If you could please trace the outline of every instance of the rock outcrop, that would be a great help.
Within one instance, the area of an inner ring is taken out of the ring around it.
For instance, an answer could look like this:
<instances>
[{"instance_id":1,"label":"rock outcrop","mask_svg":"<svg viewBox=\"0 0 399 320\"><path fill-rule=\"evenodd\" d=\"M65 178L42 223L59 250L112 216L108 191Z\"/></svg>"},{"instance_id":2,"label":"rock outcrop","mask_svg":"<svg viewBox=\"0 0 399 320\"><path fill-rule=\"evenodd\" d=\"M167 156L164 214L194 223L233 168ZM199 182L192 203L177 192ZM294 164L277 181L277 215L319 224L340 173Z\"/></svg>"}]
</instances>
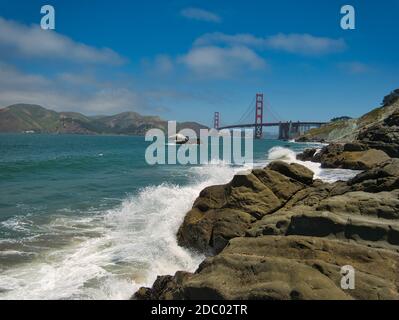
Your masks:
<instances>
[{"instance_id":1,"label":"rock outcrop","mask_svg":"<svg viewBox=\"0 0 399 320\"><path fill-rule=\"evenodd\" d=\"M208 254L208 258L201 264L195 273L178 272L173 276L160 276L151 288L142 288L134 295L135 299L399 299L399 159L389 159L360 174L348 181L329 184L313 178L313 173L301 165L275 162L263 169L257 169L245 176L236 176L229 184L209 187L202 191L179 229L178 238L180 245ZM341 288L341 268L348 265L356 270L356 290L345 290ZM359 146L347 146L351 150L357 150ZM347 152L365 152L359 151L342 151Z\"/></svg>"},{"instance_id":2,"label":"rock outcrop","mask_svg":"<svg viewBox=\"0 0 399 320\"><path fill-rule=\"evenodd\" d=\"M313 181L313 172L302 166L295 164L288 165L282 161L272 163L267 169L255 169L248 175L236 175L228 185L214 186L208 187L201 192L199 197L195 202L192 210L188 212L178 232L177 236L179 245L188 247L203 252L220 252L232 238L243 236L251 224L265 216L269 215L280 209L299 191L303 189Z\"/></svg>"},{"instance_id":3,"label":"rock outcrop","mask_svg":"<svg viewBox=\"0 0 399 320\"><path fill-rule=\"evenodd\" d=\"M320 162L322 168L339 168L357 170L367 170L381 164L390 159L390 156L383 151L369 148L366 144L360 143L356 143L338 144L336 143L323 147L318 153L316 149L308 149L297 156L298 159L304 161Z\"/></svg>"},{"instance_id":4,"label":"rock outcrop","mask_svg":"<svg viewBox=\"0 0 399 320\"><path fill-rule=\"evenodd\" d=\"M361 142L371 148L382 150L390 156L397 158L399 157L399 111L397 111L384 120L382 123L376 124L365 129L360 132L357 138Z\"/></svg>"},{"instance_id":5,"label":"rock outcrop","mask_svg":"<svg viewBox=\"0 0 399 320\"><path fill-rule=\"evenodd\" d=\"M344 143L351 142L362 142L366 144L371 148L382 150L392 157L398 157L398 147L397 143L398 139L399 96L399 88L384 97L382 106L374 109L357 119L352 119L337 121L333 121L321 127L310 130L297 139L297 141L304 142L312 141L313 142L329 142L327 143L340 142Z\"/></svg>"},{"instance_id":6,"label":"rock outcrop","mask_svg":"<svg viewBox=\"0 0 399 320\"><path fill-rule=\"evenodd\" d=\"M376 299L399 299L398 280L399 255L395 252L378 249L373 249L360 245L309 237L289 236L264 236L253 238L238 238L231 240L228 247L219 255L206 259L194 274L183 273L179 272L173 277L159 277L152 288L141 288L135 295L135 299L192 299L196 300L205 299L254 299L279 300L318 299L329 300ZM356 290L342 290L340 286L341 276L341 267L351 265L356 271Z\"/></svg>"}]
</instances>

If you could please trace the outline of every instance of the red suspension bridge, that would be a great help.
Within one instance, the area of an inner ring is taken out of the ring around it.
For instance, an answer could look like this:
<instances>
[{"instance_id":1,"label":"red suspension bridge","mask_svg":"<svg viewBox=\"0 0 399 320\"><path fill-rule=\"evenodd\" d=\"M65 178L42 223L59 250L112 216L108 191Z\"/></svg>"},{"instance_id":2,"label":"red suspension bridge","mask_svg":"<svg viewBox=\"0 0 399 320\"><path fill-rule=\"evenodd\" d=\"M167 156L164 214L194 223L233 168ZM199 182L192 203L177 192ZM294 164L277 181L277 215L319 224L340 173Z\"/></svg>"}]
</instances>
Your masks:
<instances>
[{"instance_id":1,"label":"red suspension bridge","mask_svg":"<svg viewBox=\"0 0 399 320\"><path fill-rule=\"evenodd\" d=\"M303 133L313 128L318 128L327 122L301 121L294 122L292 121L282 121L276 112L272 109L270 105L266 105L263 93L258 93L255 98L236 124L228 125L221 125L221 115L219 112L215 112L214 117L214 128L218 130L241 128L254 128L254 134L256 139L261 139L263 136L263 127L278 127L279 131L279 139L284 140L294 139ZM264 122L264 115L268 112L276 121L274 122ZM253 118L254 116L255 122L250 122L249 118Z\"/></svg>"}]
</instances>

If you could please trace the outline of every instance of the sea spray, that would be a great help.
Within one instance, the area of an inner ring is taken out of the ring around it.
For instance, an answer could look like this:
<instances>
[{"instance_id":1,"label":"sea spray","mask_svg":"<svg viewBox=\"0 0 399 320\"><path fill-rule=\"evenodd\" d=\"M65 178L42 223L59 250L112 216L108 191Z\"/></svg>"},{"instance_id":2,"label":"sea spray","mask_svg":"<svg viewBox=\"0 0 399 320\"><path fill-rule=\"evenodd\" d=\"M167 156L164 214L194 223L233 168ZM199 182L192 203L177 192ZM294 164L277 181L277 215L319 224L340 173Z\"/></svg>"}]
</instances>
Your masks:
<instances>
[{"instance_id":1,"label":"sea spray","mask_svg":"<svg viewBox=\"0 0 399 320\"><path fill-rule=\"evenodd\" d=\"M296 159L296 152L288 148L278 146L271 148L268 152L268 161L274 161L278 160L285 161L289 163L297 163L302 165L314 172L314 179L319 179L325 182L334 182L340 180L347 180L353 177L359 173L359 171L343 169L327 169L321 168L321 164L319 163L308 161L303 161Z\"/></svg>"},{"instance_id":2,"label":"sea spray","mask_svg":"<svg viewBox=\"0 0 399 320\"><path fill-rule=\"evenodd\" d=\"M194 271L204 257L177 246L176 233L185 215L202 189L210 185L226 183L242 168L229 166L215 162L209 165L190 168L189 173L192 177L193 183L186 186L171 185L166 183L144 188L136 195L128 198L117 208L86 218L75 217L58 219L52 223L52 227L70 229L80 228L89 231L75 240L69 245L55 250L50 250L41 257L31 262L6 271L0 275L0 299L128 299L140 286L152 284L157 275L173 274L178 270Z\"/></svg>"}]
</instances>

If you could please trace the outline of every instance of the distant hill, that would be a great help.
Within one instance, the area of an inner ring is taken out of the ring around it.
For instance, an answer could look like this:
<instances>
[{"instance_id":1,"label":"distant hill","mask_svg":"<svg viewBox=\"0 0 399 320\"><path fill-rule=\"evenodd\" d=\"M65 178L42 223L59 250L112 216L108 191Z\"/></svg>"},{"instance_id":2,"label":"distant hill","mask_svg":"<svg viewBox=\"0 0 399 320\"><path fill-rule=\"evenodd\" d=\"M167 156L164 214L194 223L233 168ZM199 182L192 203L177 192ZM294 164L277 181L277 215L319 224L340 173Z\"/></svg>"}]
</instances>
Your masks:
<instances>
[{"instance_id":1,"label":"distant hill","mask_svg":"<svg viewBox=\"0 0 399 320\"><path fill-rule=\"evenodd\" d=\"M16 133L29 131L33 131L37 133L59 133L82 134L115 134L138 135L144 135L146 131L152 128L158 128L162 130L167 130L167 121L157 116L144 116L134 112L126 112L110 116L86 116L80 113L72 112L58 112L44 108L38 105L22 104L15 104L0 110L0 132L11 132ZM207 127L195 122L178 123L178 129L187 128L192 129L198 133L200 129L207 129Z\"/></svg>"},{"instance_id":2,"label":"distant hill","mask_svg":"<svg viewBox=\"0 0 399 320\"><path fill-rule=\"evenodd\" d=\"M357 119L345 119L331 122L319 128L313 129L309 131L297 139L297 141L315 141L338 142L351 142L357 139L360 133L361 133L373 126L378 125L383 125L385 120L389 118L393 114L399 112L399 89L396 89L388 95L384 97L383 102L381 107L376 108Z\"/></svg>"}]
</instances>

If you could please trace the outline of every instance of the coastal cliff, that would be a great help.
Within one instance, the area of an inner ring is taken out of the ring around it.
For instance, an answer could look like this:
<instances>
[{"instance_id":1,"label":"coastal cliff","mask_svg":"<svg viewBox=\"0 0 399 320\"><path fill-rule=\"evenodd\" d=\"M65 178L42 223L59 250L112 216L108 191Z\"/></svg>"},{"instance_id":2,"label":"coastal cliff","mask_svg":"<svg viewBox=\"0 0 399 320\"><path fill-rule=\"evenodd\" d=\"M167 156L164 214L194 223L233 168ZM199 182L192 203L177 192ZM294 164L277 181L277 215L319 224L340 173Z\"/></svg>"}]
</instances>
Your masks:
<instances>
[{"instance_id":1,"label":"coastal cliff","mask_svg":"<svg viewBox=\"0 0 399 320\"><path fill-rule=\"evenodd\" d=\"M328 183L315 179L312 171L299 164L276 161L261 169L255 169L246 175L236 175L229 184L207 187L202 191L187 214L177 234L178 244L207 256L194 273L178 271L175 275L159 276L151 288L141 288L134 294L133 299L373 299L399 299L399 162L397 158L398 130L397 116L398 100L385 98L384 117L358 128L350 143L331 144L321 150L309 149L299 156L302 160L320 162L325 168L347 168L364 170L350 180ZM344 265L353 267L356 273L356 287L351 291L341 287L341 269Z\"/></svg>"},{"instance_id":2,"label":"coastal cliff","mask_svg":"<svg viewBox=\"0 0 399 320\"><path fill-rule=\"evenodd\" d=\"M310 130L296 140L300 142L307 142L311 141L316 142L349 142L362 141L366 142L372 146L381 145L384 143L388 143L393 140L398 141L398 135L397 131L390 129L394 126L398 126L399 110L399 89L396 89L388 95L384 97L381 107L376 108L357 119L350 119L335 121L318 128ZM388 144L386 150L393 150ZM396 151L398 146L396 145Z\"/></svg>"}]
</instances>

